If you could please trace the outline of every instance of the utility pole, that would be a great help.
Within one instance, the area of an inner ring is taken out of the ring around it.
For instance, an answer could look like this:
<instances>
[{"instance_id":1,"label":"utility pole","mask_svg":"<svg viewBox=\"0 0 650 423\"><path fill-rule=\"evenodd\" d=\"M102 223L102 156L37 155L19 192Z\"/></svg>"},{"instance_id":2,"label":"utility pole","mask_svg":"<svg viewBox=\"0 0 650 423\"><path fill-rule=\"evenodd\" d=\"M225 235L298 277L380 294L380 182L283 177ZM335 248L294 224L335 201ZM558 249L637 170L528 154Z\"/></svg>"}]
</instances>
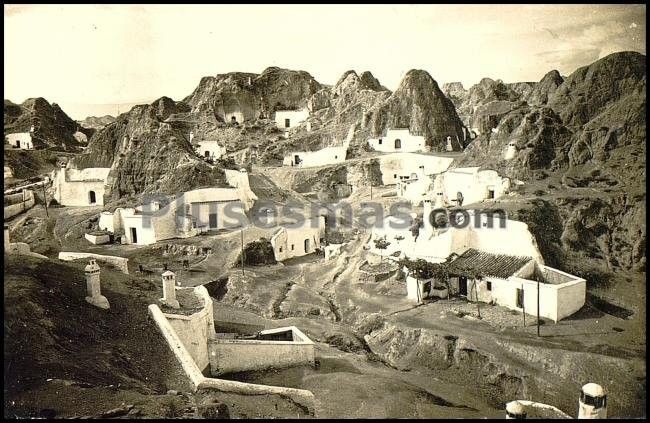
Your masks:
<instances>
[{"instance_id":1,"label":"utility pole","mask_svg":"<svg viewBox=\"0 0 650 423\"><path fill-rule=\"evenodd\" d=\"M523 289L523 284L522 286L522 306L523 318L523 322L524 328L526 327L525 310L525 295Z\"/></svg>"},{"instance_id":2,"label":"utility pole","mask_svg":"<svg viewBox=\"0 0 650 423\"><path fill-rule=\"evenodd\" d=\"M242 276L246 275L245 274L244 267L244 242L243 227L240 231L241 235L241 260L242 272Z\"/></svg>"},{"instance_id":3,"label":"utility pole","mask_svg":"<svg viewBox=\"0 0 650 423\"><path fill-rule=\"evenodd\" d=\"M538 277L537 286L537 335L539 338L540 334L540 282Z\"/></svg>"},{"instance_id":4,"label":"utility pole","mask_svg":"<svg viewBox=\"0 0 650 423\"><path fill-rule=\"evenodd\" d=\"M47 182L43 181L43 186L42 184L43 190L44 200L46 215L49 219L49 215L47 202L46 189L45 187L46 183Z\"/></svg>"},{"instance_id":5,"label":"utility pole","mask_svg":"<svg viewBox=\"0 0 650 423\"><path fill-rule=\"evenodd\" d=\"M372 201L373 197L373 184L371 181L370 186L370 198Z\"/></svg>"}]
</instances>

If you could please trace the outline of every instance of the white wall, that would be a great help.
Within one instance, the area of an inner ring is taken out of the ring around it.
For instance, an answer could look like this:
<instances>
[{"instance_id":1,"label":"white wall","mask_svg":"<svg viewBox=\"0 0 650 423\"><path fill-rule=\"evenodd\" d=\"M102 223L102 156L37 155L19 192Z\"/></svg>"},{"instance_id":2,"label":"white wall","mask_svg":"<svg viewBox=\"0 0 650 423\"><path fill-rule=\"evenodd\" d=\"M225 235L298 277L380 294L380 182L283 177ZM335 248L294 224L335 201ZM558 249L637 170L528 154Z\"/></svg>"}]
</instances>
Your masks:
<instances>
[{"instance_id":1,"label":"white wall","mask_svg":"<svg viewBox=\"0 0 650 423\"><path fill-rule=\"evenodd\" d=\"M297 228L280 227L272 237L270 241L274 250L274 256L277 261L282 261L293 257L297 257L312 253L318 248L320 248L320 238L323 236L325 228L324 217L321 216L317 218L318 222L317 227L311 227L311 223L313 219L305 221L301 227ZM305 250L305 240L309 240L308 250Z\"/></svg>"},{"instance_id":2,"label":"white wall","mask_svg":"<svg viewBox=\"0 0 650 423\"><path fill-rule=\"evenodd\" d=\"M446 171L453 161L453 158L411 153L395 153L379 157L380 171L382 174L382 185L397 184L400 180L400 176L411 178L414 174L418 176L437 174Z\"/></svg>"},{"instance_id":3,"label":"white wall","mask_svg":"<svg viewBox=\"0 0 650 423\"><path fill-rule=\"evenodd\" d=\"M271 368L281 368L300 365L313 365L315 360L314 343L295 327L289 327L263 331L261 334L292 330L294 341L215 339L210 341L208 347L210 355L210 368L212 376L217 376L228 373L243 371L265 370Z\"/></svg>"},{"instance_id":4,"label":"white wall","mask_svg":"<svg viewBox=\"0 0 650 423\"><path fill-rule=\"evenodd\" d=\"M457 204L456 200L458 196L458 192L461 192L463 197L463 205L480 202L489 198L489 191L493 191L493 198L496 199L502 196L508 192L510 187L510 183L509 179L500 177L496 171L490 170L481 170L477 167L471 168L460 168L449 170L435 177L433 188L433 195L438 199L442 199L441 206L451 206Z\"/></svg>"},{"instance_id":5,"label":"white wall","mask_svg":"<svg viewBox=\"0 0 650 423\"><path fill-rule=\"evenodd\" d=\"M104 205L104 200L105 185L111 168L100 168L72 169L60 168L55 174L53 179L54 193L54 197L57 202L64 206L87 206ZM95 203L90 203L90 192L95 192Z\"/></svg>"},{"instance_id":6,"label":"white wall","mask_svg":"<svg viewBox=\"0 0 650 423\"><path fill-rule=\"evenodd\" d=\"M276 111L274 119L278 127L285 129L292 128L298 126L302 121L306 120L309 116L309 111L306 109L296 111ZM287 128L285 121L287 119L289 119L289 125Z\"/></svg>"},{"instance_id":7,"label":"white wall","mask_svg":"<svg viewBox=\"0 0 650 423\"><path fill-rule=\"evenodd\" d=\"M207 368L210 363L208 352L208 340L213 339L215 335L213 309L213 302L204 286L200 286L195 288L190 288L199 299L203 302L203 308L199 311L189 316L176 314L164 313L166 317L193 360L202 371Z\"/></svg>"},{"instance_id":8,"label":"white wall","mask_svg":"<svg viewBox=\"0 0 650 423\"><path fill-rule=\"evenodd\" d=\"M13 204L4 207L4 221L23 212L31 208L35 205L35 198L33 190L24 190L23 192L15 194L7 195L5 197L5 201L7 201L8 197L12 198Z\"/></svg>"},{"instance_id":9,"label":"white wall","mask_svg":"<svg viewBox=\"0 0 650 423\"><path fill-rule=\"evenodd\" d=\"M217 141L199 141L196 145L196 149L198 153L201 157L208 157L214 160L218 159L224 154L224 149L219 145Z\"/></svg>"},{"instance_id":10,"label":"white wall","mask_svg":"<svg viewBox=\"0 0 650 423\"><path fill-rule=\"evenodd\" d=\"M342 146L326 147L320 150L308 152L292 152L284 157L283 164L284 166L311 167L320 166L331 164L341 163L345 161L347 154L347 145ZM296 166L296 156L298 156L299 161Z\"/></svg>"},{"instance_id":11,"label":"white wall","mask_svg":"<svg viewBox=\"0 0 650 423\"><path fill-rule=\"evenodd\" d=\"M368 145L376 151L383 152L416 152L425 151L425 140L423 136L410 135L409 129L390 129L385 136L374 139L368 139ZM400 140L401 148L396 148L395 141L399 139Z\"/></svg>"},{"instance_id":12,"label":"white wall","mask_svg":"<svg viewBox=\"0 0 650 423\"><path fill-rule=\"evenodd\" d=\"M34 149L31 132L26 132L24 133L18 133L6 134L5 138L11 146L20 148L21 149Z\"/></svg>"}]
</instances>

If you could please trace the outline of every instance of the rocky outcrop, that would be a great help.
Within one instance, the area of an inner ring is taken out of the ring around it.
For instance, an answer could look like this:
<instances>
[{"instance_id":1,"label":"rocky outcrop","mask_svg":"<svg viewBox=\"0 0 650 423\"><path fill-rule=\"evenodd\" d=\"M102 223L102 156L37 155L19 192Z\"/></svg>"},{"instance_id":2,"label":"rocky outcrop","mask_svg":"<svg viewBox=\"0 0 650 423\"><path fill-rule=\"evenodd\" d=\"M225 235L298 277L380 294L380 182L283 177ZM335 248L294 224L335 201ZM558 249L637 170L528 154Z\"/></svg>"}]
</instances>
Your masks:
<instances>
[{"instance_id":1,"label":"rocky outcrop","mask_svg":"<svg viewBox=\"0 0 650 423\"><path fill-rule=\"evenodd\" d=\"M105 115L100 117L92 116L87 117L81 121L77 121L82 127L98 130L103 128L109 124L115 122L116 118L110 115Z\"/></svg>"},{"instance_id":2,"label":"rocky outcrop","mask_svg":"<svg viewBox=\"0 0 650 423\"><path fill-rule=\"evenodd\" d=\"M411 133L424 136L427 144L435 151L444 151L447 137L450 136L464 145L468 142L462 123L457 114L454 105L443 93L438 86L437 82L424 70L410 70L404 77L396 91L383 102L368 112L367 125L373 135L378 137L388 129L403 128L409 128Z\"/></svg>"},{"instance_id":3,"label":"rocky outcrop","mask_svg":"<svg viewBox=\"0 0 650 423\"><path fill-rule=\"evenodd\" d=\"M55 102L51 104L42 97L26 99L21 105L15 104L8 100L4 101L4 133L29 132L32 126L34 127L33 142L35 148L52 148L67 151L78 151L83 144L78 141L74 135L77 131L81 131L88 137L92 136L93 131L81 126L67 115Z\"/></svg>"},{"instance_id":4,"label":"rocky outcrop","mask_svg":"<svg viewBox=\"0 0 650 423\"><path fill-rule=\"evenodd\" d=\"M543 105L547 103L549 96L555 93L558 87L562 84L564 80L557 70L552 70L545 75L534 87L528 94L523 97L530 105Z\"/></svg>"}]
</instances>

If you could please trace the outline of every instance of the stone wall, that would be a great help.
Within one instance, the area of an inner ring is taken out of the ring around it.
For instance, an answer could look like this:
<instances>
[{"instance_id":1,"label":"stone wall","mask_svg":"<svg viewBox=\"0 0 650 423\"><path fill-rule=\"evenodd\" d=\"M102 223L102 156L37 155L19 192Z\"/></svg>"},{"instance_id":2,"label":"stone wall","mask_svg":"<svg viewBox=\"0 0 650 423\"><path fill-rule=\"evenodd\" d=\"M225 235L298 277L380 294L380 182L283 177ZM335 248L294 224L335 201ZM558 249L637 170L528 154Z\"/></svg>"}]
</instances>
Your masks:
<instances>
[{"instance_id":1,"label":"stone wall","mask_svg":"<svg viewBox=\"0 0 650 423\"><path fill-rule=\"evenodd\" d=\"M78 252L60 252L58 257L60 260L69 261L76 260L82 258L93 258L101 262L107 263L114 266L124 273L129 275L128 266L128 259L126 258L114 256L102 255L90 253Z\"/></svg>"}]
</instances>

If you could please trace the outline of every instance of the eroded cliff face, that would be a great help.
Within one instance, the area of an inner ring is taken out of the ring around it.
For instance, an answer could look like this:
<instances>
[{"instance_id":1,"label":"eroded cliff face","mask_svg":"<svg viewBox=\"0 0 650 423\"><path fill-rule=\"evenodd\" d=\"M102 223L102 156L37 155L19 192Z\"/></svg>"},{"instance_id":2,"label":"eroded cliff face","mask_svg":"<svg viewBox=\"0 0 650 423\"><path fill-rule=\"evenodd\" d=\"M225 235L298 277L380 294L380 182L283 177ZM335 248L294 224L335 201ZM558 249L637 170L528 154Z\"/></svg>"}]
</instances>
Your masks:
<instances>
[{"instance_id":1,"label":"eroded cliff face","mask_svg":"<svg viewBox=\"0 0 650 423\"><path fill-rule=\"evenodd\" d=\"M469 141L463 125L457 114L453 103L442 93L437 83L425 70L410 70L404 77L396 91L384 102L372 109L368 114L367 125L374 136L381 136L387 129L402 128L409 128L412 134L425 136L426 144L434 151L444 151L446 147L446 140L449 135L464 147Z\"/></svg>"},{"instance_id":2,"label":"eroded cliff face","mask_svg":"<svg viewBox=\"0 0 650 423\"><path fill-rule=\"evenodd\" d=\"M29 132L31 127L34 126L33 142L35 148L53 148L59 150L75 152L83 145L74 136L75 132L79 131L90 137L94 131L88 128L84 128L72 119L55 103L51 104L42 97L26 99L21 105L15 104L8 100L4 101L4 133Z\"/></svg>"},{"instance_id":3,"label":"eroded cliff face","mask_svg":"<svg viewBox=\"0 0 650 423\"><path fill-rule=\"evenodd\" d=\"M461 108L474 110L469 120L481 133L466 149L467 155L451 166L480 166L497 170L506 176L530 183L548 178L547 187L540 193L548 196L549 205L558 211L563 224L562 245L565 257L582 257L590 260L605 272L619 268L640 270L645 268L645 187L645 120L646 104L645 56L637 53L623 52L610 55L576 71L565 79L555 71L550 72L526 95L517 98L515 90L509 91L507 86L484 80L471 90ZM506 153L512 145L514 156L506 160Z\"/></svg>"}]
</instances>

